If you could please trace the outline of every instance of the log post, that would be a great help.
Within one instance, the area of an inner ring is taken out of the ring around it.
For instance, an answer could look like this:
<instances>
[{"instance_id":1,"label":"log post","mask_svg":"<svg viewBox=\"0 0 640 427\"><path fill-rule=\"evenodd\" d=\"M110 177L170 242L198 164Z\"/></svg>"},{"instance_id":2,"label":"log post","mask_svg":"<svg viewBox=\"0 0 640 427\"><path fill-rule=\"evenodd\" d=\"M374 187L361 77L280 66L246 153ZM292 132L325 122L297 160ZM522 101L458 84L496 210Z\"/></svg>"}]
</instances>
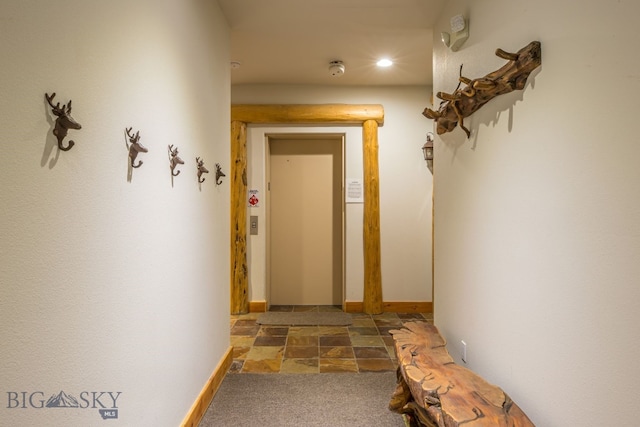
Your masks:
<instances>
[{"instance_id":1,"label":"log post","mask_svg":"<svg viewBox=\"0 0 640 427\"><path fill-rule=\"evenodd\" d=\"M230 287L230 304L231 314L243 314L249 312L247 255L246 240L246 213L247 179L247 142L246 123L234 120L231 124L231 157L232 171L230 179L231 201L230 214L231 218L230 255L231 268Z\"/></svg>"},{"instance_id":2,"label":"log post","mask_svg":"<svg viewBox=\"0 0 640 427\"><path fill-rule=\"evenodd\" d=\"M317 105L293 104L262 105L258 104L237 104L231 106L231 216L231 314L237 314L249 312L248 291L248 272L246 246L246 218L247 172L246 129L247 124L362 124L363 131L364 171L364 267L365 273L363 310L369 314L378 314L383 312L380 261L379 175L378 166L378 126L384 125L384 110L381 104L321 104Z\"/></svg>"},{"instance_id":3,"label":"log post","mask_svg":"<svg viewBox=\"0 0 640 427\"><path fill-rule=\"evenodd\" d=\"M374 120L365 120L363 124L363 161L364 183L364 228L363 232L364 248L364 286L363 309L366 314L379 314L383 312L381 271L380 230L379 189L378 144L378 123Z\"/></svg>"}]
</instances>

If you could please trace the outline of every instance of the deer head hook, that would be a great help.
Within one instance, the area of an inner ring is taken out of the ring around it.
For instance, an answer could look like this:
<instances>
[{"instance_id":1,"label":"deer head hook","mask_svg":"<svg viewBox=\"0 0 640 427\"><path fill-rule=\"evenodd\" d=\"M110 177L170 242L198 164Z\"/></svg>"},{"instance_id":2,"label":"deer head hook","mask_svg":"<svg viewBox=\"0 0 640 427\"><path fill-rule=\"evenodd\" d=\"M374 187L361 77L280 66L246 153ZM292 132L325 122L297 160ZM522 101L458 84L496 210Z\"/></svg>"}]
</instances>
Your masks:
<instances>
[{"instance_id":1,"label":"deer head hook","mask_svg":"<svg viewBox=\"0 0 640 427\"><path fill-rule=\"evenodd\" d=\"M178 164L184 164L184 162L178 155L178 150L177 146L174 150L173 145L169 145L168 148L169 153L170 165L172 176L177 176L182 172L178 170L178 171L174 173L174 170Z\"/></svg>"},{"instance_id":2,"label":"deer head hook","mask_svg":"<svg viewBox=\"0 0 640 427\"><path fill-rule=\"evenodd\" d=\"M54 106L52 102L57 93L53 93L50 97L46 92L45 97L48 103L52 107L52 112L57 118L55 122L55 126L53 133L57 138L59 150L68 151L73 147L75 141L69 140L68 146L64 147L62 143L68 132L68 129L81 129L81 125L73 119L73 118L70 114L72 109L71 104L72 104L71 100L66 104L61 107L59 102Z\"/></svg>"},{"instance_id":3,"label":"deer head hook","mask_svg":"<svg viewBox=\"0 0 640 427\"><path fill-rule=\"evenodd\" d=\"M216 170L216 178L215 176L216 181L216 185L218 185L222 184L222 182L221 178L226 176L222 171L219 163L217 163L215 164Z\"/></svg>"},{"instance_id":4,"label":"deer head hook","mask_svg":"<svg viewBox=\"0 0 640 427\"><path fill-rule=\"evenodd\" d=\"M131 135L132 128L125 128L126 135L130 143L131 144L127 143L127 139L125 137L125 141L129 154L130 163L132 168L139 168L143 163L143 161L139 161L136 165L135 162L137 156L140 152L144 153L148 152L148 149L138 142L140 138L138 130L135 135Z\"/></svg>"},{"instance_id":5,"label":"deer head hook","mask_svg":"<svg viewBox=\"0 0 640 427\"><path fill-rule=\"evenodd\" d=\"M201 178L202 174L205 173L209 173L208 168L207 170L205 166L204 168L204 162L201 158L197 157L196 156L197 172L198 182L202 184L205 180L205 178Z\"/></svg>"}]
</instances>

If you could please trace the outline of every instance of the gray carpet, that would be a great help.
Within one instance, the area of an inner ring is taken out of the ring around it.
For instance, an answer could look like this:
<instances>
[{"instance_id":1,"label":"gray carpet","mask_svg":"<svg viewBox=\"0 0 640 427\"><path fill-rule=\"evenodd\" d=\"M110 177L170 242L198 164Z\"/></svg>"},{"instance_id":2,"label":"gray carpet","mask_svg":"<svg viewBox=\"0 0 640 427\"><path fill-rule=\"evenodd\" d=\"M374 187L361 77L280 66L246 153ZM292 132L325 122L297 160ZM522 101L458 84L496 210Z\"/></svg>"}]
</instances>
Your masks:
<instances>
[{"instance_id":1,"label":"gray carpet","mask_svg":"<svg viewBox=\"0 0 640 427\"><path fill-rule=\"evenodd\" d=\"M352 318L348 313L340 312L268 312L260 314L256 321L258 324L265 325L312 326L318 325L325 326L347 326L352 324Z\"/></svg>"},{"instance_id":2,"label":"gray carpet","mask_svg":"<svg viewBox=\"0 0 640 427\"><path fill-rule=\"evenodd\" d=\"M389 410L388 405L395 388L396 377L394 372L379 373L291 374L228 374L222 384L198 427L242 427L246 426L267 427L397 427L405 427L402 416Z\"/></svg>"}]
</instances>

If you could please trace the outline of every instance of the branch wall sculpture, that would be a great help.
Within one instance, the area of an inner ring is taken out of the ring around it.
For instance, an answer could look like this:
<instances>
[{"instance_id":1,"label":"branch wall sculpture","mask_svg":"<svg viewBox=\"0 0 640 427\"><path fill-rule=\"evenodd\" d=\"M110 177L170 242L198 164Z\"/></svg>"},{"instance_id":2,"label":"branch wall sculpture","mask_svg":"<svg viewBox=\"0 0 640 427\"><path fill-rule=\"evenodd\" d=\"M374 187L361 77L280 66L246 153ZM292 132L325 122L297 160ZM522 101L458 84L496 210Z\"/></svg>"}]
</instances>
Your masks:
<instances>
[{"instance_id":1,"label":"branch wall sculpture","mask_svg":"<svg viewBox=\"0 0 640 427\"><path fill-rule=\"evenodd\" d=\"M437 111L425 108L423 115L436 121L436 130L439 135L453 130L458 124L469 138L471 132L464 126L463 119L469 116L475 112L489 101L497 96L517 90L524 89L527 79L531 72L541 65L541 46L539 41L533 41L516 53L509 53L500 49L496 49L496 56L510 61L504 66L482 78L472 80L462 76L458 80L467 86L461 89L459 87L451 94L439 91L436 96L442 100Z\"/></svg>"}]
</instances>

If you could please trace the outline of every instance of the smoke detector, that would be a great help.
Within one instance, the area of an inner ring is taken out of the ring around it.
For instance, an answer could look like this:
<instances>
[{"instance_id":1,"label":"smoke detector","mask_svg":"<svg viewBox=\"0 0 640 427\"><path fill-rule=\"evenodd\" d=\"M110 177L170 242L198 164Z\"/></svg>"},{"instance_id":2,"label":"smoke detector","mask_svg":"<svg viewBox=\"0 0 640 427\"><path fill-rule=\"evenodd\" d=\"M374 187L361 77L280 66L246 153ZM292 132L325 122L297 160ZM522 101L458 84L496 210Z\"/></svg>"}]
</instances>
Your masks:
<instances>
[{"instance_id":1,"label":"smoke detector","mask_svg":"<svg viewBox=\"0 0 640 427\"><path fill-rule=\"evenodd\" d=\"M345 73L345 67L342 61L331 61L329 67L329 72L331 76L338 77Z\"/></svg>"}]
</instances>

